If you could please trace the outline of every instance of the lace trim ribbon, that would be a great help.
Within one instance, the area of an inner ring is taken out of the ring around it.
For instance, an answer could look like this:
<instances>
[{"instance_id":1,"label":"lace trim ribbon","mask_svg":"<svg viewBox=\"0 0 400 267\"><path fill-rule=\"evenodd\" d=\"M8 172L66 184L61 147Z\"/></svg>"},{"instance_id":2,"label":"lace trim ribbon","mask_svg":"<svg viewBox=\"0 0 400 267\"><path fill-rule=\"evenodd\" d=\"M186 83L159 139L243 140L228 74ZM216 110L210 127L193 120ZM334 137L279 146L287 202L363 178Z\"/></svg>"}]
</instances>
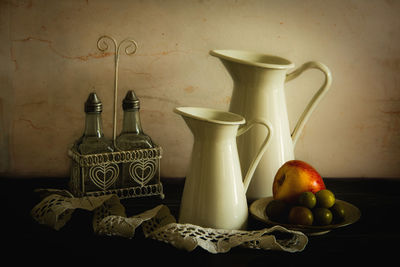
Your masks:
<instances>
[{"instance_id":1,"label":"lace trim ribbon","mask_svg":"<svg viewBox=\"0 0 400 267\"><path fill-rule=\"evenodd\" d=\"M290 252L298 252L304 249L308 241L307 236L301 232L289 230L283 227L279 226L253 231L216 229L206 228L190 224L178 224L166 205L161 205L137 215L127 217L123 206L116 195L75 197L66 190L42 189L38 191L44 195L43 200L32 209L31 214L38 223L46 225L56 230L60 229L70 220L75 208L93 211L93 228L95 233L99 235L118 236L129 238L134 238L135 230L141 225L145 237L165 242L177 248L192 251L198 246L212 253L222 253L227 252L232 248L238 246L255 249L274 250L280 250Z\"/></svg>"}]
</instances>

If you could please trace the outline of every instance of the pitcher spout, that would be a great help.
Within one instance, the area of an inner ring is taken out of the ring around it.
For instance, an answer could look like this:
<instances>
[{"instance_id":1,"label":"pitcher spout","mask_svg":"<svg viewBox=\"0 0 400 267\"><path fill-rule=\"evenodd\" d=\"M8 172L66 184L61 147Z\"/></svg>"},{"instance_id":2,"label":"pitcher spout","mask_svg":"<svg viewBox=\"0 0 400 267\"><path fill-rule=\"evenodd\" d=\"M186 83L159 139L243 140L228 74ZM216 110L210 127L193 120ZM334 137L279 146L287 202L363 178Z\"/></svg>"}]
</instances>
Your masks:
<instances>
[{"instance_id":1,"label":"pitcher spout","mask_svg":"<svg viewBox=\"0 0 400 267\"><path fill-rule=\"evenodd\" d=\"M245 119L241 116L230 112L226 112L207 108L193 107L178 107L174 109L174 112L182 116L187 125L195 138L195 140L204 142L206 140L212 140L235 139L238 127L245 123Z\"/></svg>"},{"instance_id":2,"label":"pitcher spout","mask_svg":"<svg viewBox=\"0 0 400 267\"><path fill-rule=\"evenodd\" d=\"M287 69L293 68L294 64L288 60L280 57L262 54L254 52L235 50L211 50L210 54L220 59L233 80L235 87L244 88L244 89L253 91L262 88L269 90L269 89L280 90L283 86L286 76ZM233 101L237 100L242 101L243 100L242 95L232 96ZM236 110L229 110L238 114L242 114ZM283 85L271 87L270 84ZM240 93L235 91L234 89L233 94ZM237 103L231 103L231 105L238 105Z\"/></svg>"},{"instance_id":3,"label":"pitcher spout","mask_svg":"<svg viewBox=\"0 0 400 267\"><path fill-rule=\"evenodd\" d=\"M213 109L208 108L192 107L178 107L174 109L174 112L180 115L185 118L189 118L197 120L214 124L223 125L240 125L245 123L245 119L240 115L229 112L221 111Z\"/></svg>"},{"instance_id":4,"label":"pitcher spout","mask_svg":"<svg viewBox=\"0 0 400 267\"><path fill-rule=\"evenodd\" d=\"M254 52L249 51L235 50L211 50L210 55L217 57L224 60L238 63L253 66L264 68L275 69L289 69L294 67L294 64L290 61L286 59L281 57Z\"/></svg>"}]
</instances>

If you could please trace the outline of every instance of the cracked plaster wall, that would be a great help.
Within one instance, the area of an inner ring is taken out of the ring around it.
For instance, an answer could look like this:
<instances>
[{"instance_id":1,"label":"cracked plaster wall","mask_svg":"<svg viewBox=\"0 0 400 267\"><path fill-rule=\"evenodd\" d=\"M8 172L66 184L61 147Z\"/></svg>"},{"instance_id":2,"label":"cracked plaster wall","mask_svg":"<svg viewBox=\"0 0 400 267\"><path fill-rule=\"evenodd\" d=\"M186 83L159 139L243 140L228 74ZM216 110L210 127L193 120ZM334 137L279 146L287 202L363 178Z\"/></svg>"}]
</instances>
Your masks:
<instances>
[{"instance_id":1,"label":"cracked plaster wall","mask_svg":"<svg viewBox=\"0 0 400 267\"><path fill-rule=\"evenodd\" d=\"M84 123L83 103L93 87L104 103L103 117L106 136L111 136L113 85L113 52L102 53L96 49L97 39L104 34L113 35L118 41L131 36L140 44L136 55L120 57L120 101L128 89L134 89L141 100L142 123L146 132L163 147L162 177L183 177L186 172L193 140L182 119L172 112L173 107L184 105L205 106L228 110L232 86L232 81L220 62L208 54L209 50L229 48L252 50L283 56L291 60L298 66L308 60L319 60L331 68L333 76L332 89L311 117L296 147L296 157L312 164L326 177L400 177L400 32L400 1L316 1L236 1L230 0L178 1L79 0L63 1L29 0L0 0L0 173L11 176L67 176L69 170L68 147L82 134ZM322 81L321 75L315 71L308 71L301 77L285 86L291 127L293 127L303 108ZM120 129L121 115L120 111L118 128Z\"/></svg>"}]
</instances>

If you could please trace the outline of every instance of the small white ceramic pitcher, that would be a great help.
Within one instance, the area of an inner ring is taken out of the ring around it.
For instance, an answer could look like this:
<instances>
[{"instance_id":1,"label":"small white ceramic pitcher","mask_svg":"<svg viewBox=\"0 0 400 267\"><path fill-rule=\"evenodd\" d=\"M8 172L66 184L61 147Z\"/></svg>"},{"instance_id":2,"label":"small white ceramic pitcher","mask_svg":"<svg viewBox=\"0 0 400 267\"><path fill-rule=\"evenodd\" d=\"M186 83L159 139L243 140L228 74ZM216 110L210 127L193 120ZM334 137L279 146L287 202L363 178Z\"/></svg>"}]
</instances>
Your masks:
<instances>
[{"instance_id":1,"label":"small white ceramic pitcher","mask_svg":"<svg viewBox=\"0 0 400 267\"><path fill-rule=\"evenodd\" d=\"M245 193L258 163L266 150L272 133L268 122L261 120L254 120L245 124L245 120L242 116L232 113L205 108L191 107L174 108L174 112L182 116L194 136L194 141L189 169L186 179L182 198L179 219L179 223L187 223L219 229L244 229L247 223L248 211L247 202ZM237 148L236 137L246 132L256 124L263 125L266 136L255 154L243 182L241 168Z\"/></svg>"},{"instance_id":2,"label":"small white ceramic pitcher","mask_svg":"<svg viewBox=\"0 0 400 267\"><path fill-rule=\"evenodd\" d=\"M280 57L247 51L231 50L211 50L210 54L220 59L232 77L234 85L229 111L242 115L247 120L268 120L271 124L274 135L271 139L271 144L258 165L246 196L249 200L253 200L272 195L272 184L277 170L287 161L294 159L294 147L306 122L318 103L330 87L332 78L329 69L321 63L313 61L304 64L287 75L288 70L294 67L293 62ZM292 132L290 131L285 98L284 83L297 77L307 69L318 69L325 75L325 81L306 107ZM238 147L242 169L246 169L251 164L253 155L265 138L266 134L262 127L256 126L244 136L238 138Z\"/></svg>"}]
</instances>

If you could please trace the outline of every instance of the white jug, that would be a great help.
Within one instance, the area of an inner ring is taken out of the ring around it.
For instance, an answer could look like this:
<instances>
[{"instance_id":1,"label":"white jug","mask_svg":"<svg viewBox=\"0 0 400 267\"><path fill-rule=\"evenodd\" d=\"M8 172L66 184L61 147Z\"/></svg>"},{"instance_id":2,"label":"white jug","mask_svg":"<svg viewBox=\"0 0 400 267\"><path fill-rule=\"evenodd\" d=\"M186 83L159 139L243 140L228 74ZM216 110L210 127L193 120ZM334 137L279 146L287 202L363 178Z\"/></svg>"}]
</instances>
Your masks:
<instances>
[{"instance_id":1,"label":"white jug","mask_svg":"<svg viewBox=\"0 0 400 267\"><path fill-rule=\"evenodd\" d=\"M232 113L213 109L192 107L180 107L174 109L174 112L182 116L194 136L194 141L189 170L186 177L180 210L179 223L188 223L218 229L246 229L248 210L246 197L245 193L258 163L266 150L272 134L269 123L263 120L254 120L245 124L245 120L242 116ZM256 124L262 125L264 129L264 139L253 156L252 162L249 166L243 182L239 158L237 148L236 137L246 132Z\"/></svg>"},{"instance_id":2,"label":"white jug","mask_svg":"<svg viewBox=\"0 0 400 267\"><path fill-rule=\"evenodd\" d=\"M242 115L247 120L266 120L270 122L274 133L268 150L263 156L256 170L247 192L248 199L253 200L272 195L272 184L277 170L287 161L294 159L294 147L306 122L320 100L330 87L332 81L330 70L321 63L312 61L304 64L287 75L287 70L294 67L293 62L280 57L245 51L231 50L211 50L210 54L220 59L232 77L234 85L229 111ZM323 72L325 76L325 80L322 86L315 94L300 117L293 131L290 133L284 88L285 83L297 77L304 71L312 68L317 69ZM238 148L242 169L246 169L250 166L253 155L265 138L266 132L262 127L256 126L246 135L238 138Z\"/></svg>"}]
</instances>

